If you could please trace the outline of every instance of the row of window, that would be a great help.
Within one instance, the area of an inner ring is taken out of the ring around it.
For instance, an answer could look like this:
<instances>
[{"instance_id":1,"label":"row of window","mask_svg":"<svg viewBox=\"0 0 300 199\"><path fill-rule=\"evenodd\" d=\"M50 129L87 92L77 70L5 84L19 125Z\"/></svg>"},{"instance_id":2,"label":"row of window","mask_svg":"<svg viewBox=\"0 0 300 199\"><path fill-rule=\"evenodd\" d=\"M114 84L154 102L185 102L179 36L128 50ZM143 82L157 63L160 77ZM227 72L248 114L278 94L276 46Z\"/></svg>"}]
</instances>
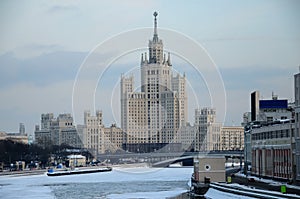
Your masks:
<instances>
[{"instance_id":1,"label":"row of window","mask_svg":"<svg viewBox=\"0 0 300 199\"><path fill-rule=\"evenodd\" d=\"M149 75L156 75L160 74L159 71L160 70L148 70L147 73ZM163 70L163 72L162 70L163 74L165 74L169 75L170 71L168 70Z\"/></svg>"},{"instance_id":2,"label":"row of window","mask_svg":"<svg viewBox=\"0 0 300 199\"><path fill-rule=\"evenodd\" d=\"M258 140L273 139L286 138L290 137L290 129L284 129L286 130L281 130L265 132L252 134L252 140ZM294 136L294 129L292 129L292 136Z\"/></svg>"}]
</instances>

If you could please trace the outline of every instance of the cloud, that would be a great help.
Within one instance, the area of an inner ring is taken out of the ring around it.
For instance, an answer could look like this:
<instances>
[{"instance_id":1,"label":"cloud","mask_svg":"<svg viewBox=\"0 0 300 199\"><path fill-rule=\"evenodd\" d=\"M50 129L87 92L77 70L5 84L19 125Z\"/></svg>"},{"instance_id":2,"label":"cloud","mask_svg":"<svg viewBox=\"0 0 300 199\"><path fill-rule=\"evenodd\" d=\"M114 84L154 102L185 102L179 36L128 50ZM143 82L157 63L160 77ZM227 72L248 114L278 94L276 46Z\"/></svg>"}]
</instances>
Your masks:
<instances>
[{"instance_id":1,"label":"cloud","mask_svg":"<svg viewBox=\"0 0 300 199\"><path fill-rule=\"evenodd\" d=\"M57 5L59 4L51 6L48 10L49 13L63 13L61 12L65 13L67 11L77 11L80 9L77 6L69 4L67 5Z\"/></svg>"},{"instance_id":2,"label":"cloud","mask_svg":"<svg viewBox=\"0 0 300 199\"><path fill-rule=\"evenodd\" d=\"M60 81L49 85L43 86L39 86L34 84L28 83L17 83L8 88L0 88L0 96L1 100L0 109L1 114L0 115L1 121L0 125L2 129L0 130L10 131L14 131L14 125L16 128L19 122L24 122L26 126L27 133L32 133L34 128L34 124L39 124L40 120L40 114L47 112L61 113L64 112L71 112L72 92L73 80L67 80L65 81Z\"/></svg>"},{"instance_id":3,"label":"cloud","mask_svg":"<svg viewBox=\"0 0 300 199\"><path fill-rule=\"evenodd\" d=\"M26 59L35 57L40 56L44 54L47 54L63 50L63 48L61 45L55 44L49 44L34 43L30 44L27 44L25 45L14 49L13 53L17 58Z\"/></svg>"},{"instance_id":4,"label":"cloud","mask_svg":"<svg viewBox=\"0 0 300 199\"><path fill-rule=\"evenodd\" d=\"M255 90L259 90L262 98L267 99L271 99L271 93L273 92L278 95L282 99L287 99L293 101L294 97L294 88L293 86L294 82L293 75L298 71L291 69L293 68L288 69L285 67L274 67L258 65L254 65L256 66L251 66L240 69L233 68L221 67L221 72L225 85L227 96L227 113L225 123L226 125L230 125L234 124L239 125L242 120L242 113L250 111L250 93Z\"/></svg>"},{"instance_id":5,"label":"cloud","mask_svg":"<svg viewBox=\"0 0 300 199\"><path fill-rule=\"evenodd\" d=\"M0 87L9 87L19 83L30 83L35 84L40 86L50 84L61 81L66 80L74 79L77 71L80 65L83 61L87 53L81 52L69 52L59 51L57 52L46 53L35 57L26 59L22 59L15 57L13 53L7 53L0 56ZM43 46L39 46L41 47L36 48L43 48Z\"/></svg>"}]
</instances>

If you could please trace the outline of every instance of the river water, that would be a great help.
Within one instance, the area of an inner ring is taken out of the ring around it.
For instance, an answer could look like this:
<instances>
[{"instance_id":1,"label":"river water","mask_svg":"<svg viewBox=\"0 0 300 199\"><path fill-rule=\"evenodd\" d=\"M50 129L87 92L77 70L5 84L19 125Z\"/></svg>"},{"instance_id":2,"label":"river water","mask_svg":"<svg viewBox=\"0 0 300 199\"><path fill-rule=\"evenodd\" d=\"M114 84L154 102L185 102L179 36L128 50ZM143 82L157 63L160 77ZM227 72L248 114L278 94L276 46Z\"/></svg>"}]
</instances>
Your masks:
<instances>
[{"instance_id":1,"label":"river water","mask_svg":"<svg viewBox=\"0 0 300 199\"><path fill-rule=\"evenodd\" d=\"M41 198L46 199L84 198L85 199L113 199L136 198L159 199L175 197L188 190L188 182L190 179L193 169L191 168L166 168L162 169L156 168L139 167L135 168L114 168L112 172L86 174L66 176L50 177L46 175L28 176L16 177L0 176L0 199L16 199L20 198L37 199ZM223 198L248 198L239 196L234 197L230 194L217 193L218 191L210 190L207 194L209 198L218 198L218 194Z\"/></svg>"}]
</instances>

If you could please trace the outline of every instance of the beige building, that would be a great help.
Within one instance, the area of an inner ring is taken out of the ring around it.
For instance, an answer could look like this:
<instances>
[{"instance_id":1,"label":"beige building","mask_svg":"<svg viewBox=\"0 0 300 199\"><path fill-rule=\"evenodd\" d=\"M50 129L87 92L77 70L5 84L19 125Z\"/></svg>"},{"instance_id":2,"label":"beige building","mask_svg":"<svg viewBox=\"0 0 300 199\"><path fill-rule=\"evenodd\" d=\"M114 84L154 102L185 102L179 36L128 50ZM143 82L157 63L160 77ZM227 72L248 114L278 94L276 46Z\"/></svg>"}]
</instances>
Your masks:
<instances>
[{"instance_id":1,"label":"beige building","mask_svg":"<svg viewBox=\"0 0 300 199\"><path fill-rule=\"evenodd\" d=\"M221 128L220 143L220 150L243 150L244 146L244 127L240 126L224 126Z\"/></svg>"},{"instance_id":2,"label":"beige building","mask_svg":"<svg viewBox=\"0 0 300 199\"><path fill-rule=\"evenodd\" d=\"M86 166L86 157L81 155L71 155L67 156L69 163L69 167L73 167Z\"/></svg>"},{"instance_id":3,"label":"beige building","mask_svg":"<svg viewBox=\"0 0 300 199\"><path fill-rule=\"evenodd\" d=\"M27 135L15 133L12 133L0 132L0 140L10 140L14 142L25 143L23 144L28 144L28 139Z\"/></svg>"},{"instance_id":4,"label":"beige building","mask_svg":"<svg viewBox=\"0 0 300 199\"><path fill-rule=\"evenodd\" d=\"M195 122L196 134L195 145L194 147L196 151L203 151L220 150L220 136L222 124L216 122L216 110L213 108L209 108L205 107L207 108L197 109L195 111Z\"/></svg>"},{"instance_id":5,"label":"beige building","mask_svg":"<svg viewBox=\"0 0 300 199\"><path fill-rule=\"evenodd\" d=\"M186 125L180 127L176 136L176 141L177 143L181 143L182 151L184 151L188 150L188 151L192 149L194 145L194 141L196 137L197 129L195 126L191 126L188 122Z\"/></svg>"},{"instance_id":6,"label":"beige building","mask_svg":"<svg viewBox=\"0 0 300 199\"><path fill-rule=\"evenodd\" d=\"M105 139L107 140L105 143L105 151L114 152L122 150L122 144L125 143L125 135L122 129L118 127L114 124L109 127L105 128L104 129Z\"/></svg>"},{"instance_id":7,"label":"beige building","mask_svg":"<svg viewBox=\"0 0 300 199\"><path fill-rule=\"evenodd\" d=\"M158 38L157 29L157 14L155 11L154 16L154 34L148 45L149 54L146 53L141 55L141 64L140 68L141 74L141 91L139 92L135 91L134 76L126 77L122 75L121 80L121 127L126 133L126 144L139 147L142 145L145 150L151 151L156 150L165 145L174 141L177 132L181 125L185 125L187 118L187 99L185 77L178 74L174 74L169 52L167 57L164 53L163 44L162 40Z\"/></svg>"},{"instance_id":8,"label":"beige building","mask_svg":"<svg viewBox=\"0 0 300 199\"><path fill-rule=\"evenodd\" d=\"M114 124L109 127L104 127L102 120L102 112L97 110L95 116L91 115L90 111L85 111L84 116L84 125L78 125L77 128L83 140L84 148L88 149L95 157L99 154L110 152L115 152L122 149L122 145L125 141L124 142L125 136L123 130Z\"/></svg>"},{"instance_id":9,"label":"beige building","mask_svg":"<svg viewBox=\"0 0 300 199\"><path fill-rule=\"evenodd\" d=\"M83 132L84 148L88 149L94 156L98 156L97 155L105 152L105 141L104 130L104 126L102 122L102 112L100 111L96 111L96 115L94 116L91 115L90 111L85 111L84 114L84 123Z\"/></svg>"},{"instance_id":10,"label":"beige building","mask_svg":"<svg viewBox=\"0 0 300 199\"><path fill-rule=\"evenodd\" d=\"M205 178L206 180L207 178L212 182L225 182L225 172L226 174L225 165L225 157L221 156L217 156L209 157L211 156L206 156L204 157L199 157L194 159L194 178L196 181L205 182Z\"/></svg>"}]
</instances>

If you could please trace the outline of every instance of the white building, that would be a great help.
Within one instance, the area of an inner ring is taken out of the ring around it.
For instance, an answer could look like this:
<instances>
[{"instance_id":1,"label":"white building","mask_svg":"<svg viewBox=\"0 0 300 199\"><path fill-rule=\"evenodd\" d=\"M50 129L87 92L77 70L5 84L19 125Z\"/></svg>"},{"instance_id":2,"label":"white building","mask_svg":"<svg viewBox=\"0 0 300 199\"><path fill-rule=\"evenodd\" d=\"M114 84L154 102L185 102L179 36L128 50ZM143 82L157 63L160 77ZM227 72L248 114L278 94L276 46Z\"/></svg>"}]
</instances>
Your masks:
<instances>
[{"instance_id":1,"label":"white building","mask_svg":"<svg viewBox=\"0 0 300 199\"><path fill-rule=\"evenodd\" d=\"M134 76L126 77L122 75L121 80L121 127L126 133L126 145L135 144L140 144L138 146L144 145L144 148L149 145L149 151L156 150L168 144L173 142L180 126L185 125L187 118L187 98L185 80L185 76L173 73L170 55L169 52L167 58L163 50L163 44L162 40L158 38L157 29L157 14L155 11L154 16L154 34L152 40L149 41L149 58L147 53L141 55L141 91L139 92L134 91Z\"/></svg>"},{"instance_id":2,"label":"white building","mask_svg":"<svg viewBox=\"0 0 300 199\"><path fill-rule=\"evenodd\" d=\"M203 151L220 150L220 136L222 124L216 122L216 110L212 108L204 108L200 109L196 109L195 112L195 126L197 129L196 137L195 142L195 150L198 151Z\"/></svg>"}]
</instances>

